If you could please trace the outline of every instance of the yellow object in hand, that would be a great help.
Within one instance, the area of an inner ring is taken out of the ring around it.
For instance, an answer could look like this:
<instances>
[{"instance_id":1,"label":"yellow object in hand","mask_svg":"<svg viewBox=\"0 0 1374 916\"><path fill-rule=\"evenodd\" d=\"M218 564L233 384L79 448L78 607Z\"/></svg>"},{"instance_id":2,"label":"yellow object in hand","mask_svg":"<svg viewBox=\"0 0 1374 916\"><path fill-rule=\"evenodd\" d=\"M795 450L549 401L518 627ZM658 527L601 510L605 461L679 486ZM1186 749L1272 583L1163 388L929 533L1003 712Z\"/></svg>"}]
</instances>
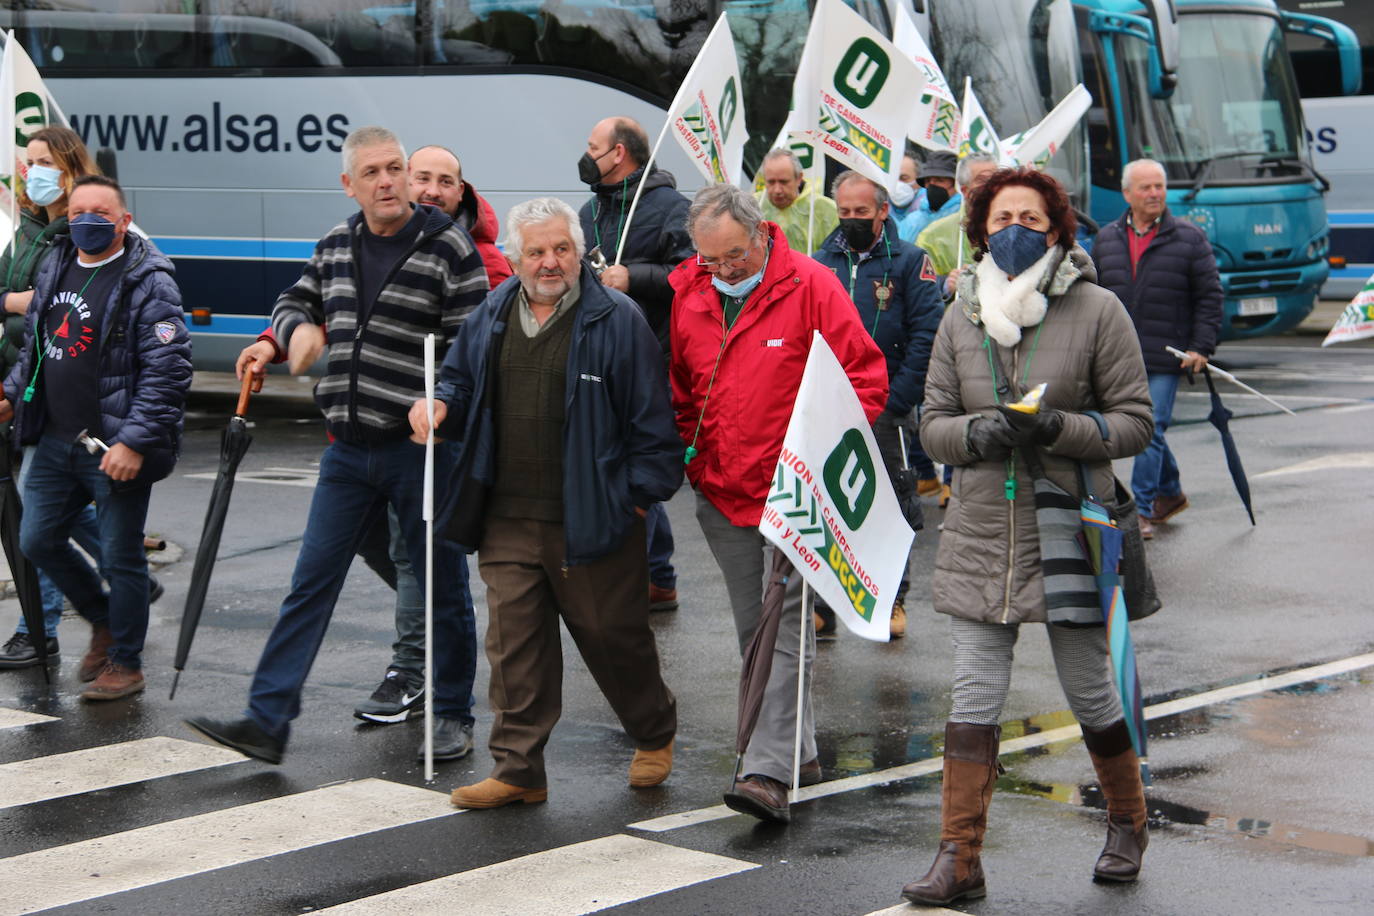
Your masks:
<instances>
[{"instance_id":1,"label":"yellow object in hand","mask_svg":"<svg viewBox=\"0 0 1374 916\"><path fill-rule=\"evenodd\" d=\"M1028 392L1020 401L1006 405L1008 409L1027 414L1038 414L1046 388L1046 383L1041 383Z\"/></svg>"}]
</instances>

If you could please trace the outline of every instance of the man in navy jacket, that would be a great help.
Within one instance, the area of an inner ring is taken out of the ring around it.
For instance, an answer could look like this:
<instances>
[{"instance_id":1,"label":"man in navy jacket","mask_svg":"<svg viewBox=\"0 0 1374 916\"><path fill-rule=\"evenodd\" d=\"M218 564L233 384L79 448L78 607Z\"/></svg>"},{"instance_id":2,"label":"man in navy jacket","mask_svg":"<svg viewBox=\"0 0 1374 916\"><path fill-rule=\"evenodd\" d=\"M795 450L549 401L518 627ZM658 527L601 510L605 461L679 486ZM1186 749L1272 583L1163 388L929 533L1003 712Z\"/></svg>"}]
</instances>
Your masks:
<instances>
[{"instance_id":1,"label":"man in navy jacket","mask_svg":"<svg viewBox=\"0 0 1374 916\"><path fill-rule=\"evenodd\" d=\"M1174 217L1166 207L1166 177L1161 163L1142 158L1128 163L1123 171L1123 195L1130 207L1120 219L1103 227L1092 248L1101 286L1115 293L1130 313L1140 339L1154 411L1155 431L1149 446L1133 461L1132 488L1141 517L1143 537L1153 537L1153 524L1165 522L1189 506L1182 489L1177 463L1165 439L1181 374L1204 369L1215 349L1222 318L1223 295L1212 247L1202 229ZM1169 345L1188 354L1182 361L1166 352Z\"/></svg>"},{"instance_id":2,"label":"man in navy jacket","mask_svg":"<svg viewBox=\"0 0 1374 916\"><path fill-rule=\"evenodd\" d=\"M149 581L142 536L153 483L169 474L178 456L186 393L191 381L190 344L172 264L151 242L127 230L133 221L118 183L102 175L78 178L69 196L70 240L62 240L41 271L26 317L25 343L20 360L5 381L0 421L7 419L17 404L19 441L32 446L20 536L23 553L43 569L92 625L92 642L79 670L86 700L115 700L143 690L141 656L149 618ZM93 500L96 504L103 570L110 586L106 596L101 576L68 542L71 527L80 509ZM83 431L104 441L109 448L92 455L77 439Z\"/></svg>"},{"instance_id":3,"label":"man in navy jacket","mask_svg":"<svg viewBox=\"0 0 1374 916\"><path fill-rule=\"evenodd\" d=\"M682 480L684 447L675 429L661 354L652 332L632 299L601 284L582 258L586 244L575 212L562 201L543 197L514 207L507 218L508 245L517 275L498 286L469 318L443 362L434 407L436 433L457 443L456 469L436 517L445 535L478 553L478 568L487 588L493 769L491 777L453 791L452 802L460 808L490 808L548 798L543 749L560 715L562 667L559 622L561 616L598 685L638 748L628 770L632 787L656 786L670 774L676 722L675 699L662 680L649 614L644 515L648 507L673 495ZM419 442L430 432L425 400L411 407L411 423Z\"/></svg>"}]
</instances>

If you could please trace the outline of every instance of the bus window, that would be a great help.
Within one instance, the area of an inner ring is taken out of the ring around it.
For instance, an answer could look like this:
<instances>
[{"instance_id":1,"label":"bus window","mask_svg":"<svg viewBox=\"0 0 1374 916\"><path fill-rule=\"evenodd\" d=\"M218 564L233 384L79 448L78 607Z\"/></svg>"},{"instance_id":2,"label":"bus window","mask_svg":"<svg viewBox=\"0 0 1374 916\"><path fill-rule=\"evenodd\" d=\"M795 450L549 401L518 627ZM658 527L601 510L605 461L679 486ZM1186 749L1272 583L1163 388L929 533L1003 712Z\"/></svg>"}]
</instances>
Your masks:
<instances>
[{"instance_id":1,"label":"bus window","mask_svg":"<svg viewBox=\"0 0 1374 916\"><path fill-rule=\"evenodd\" d=\"M1286 40L1301 97L1305 99L1343 96L1337 52L1332 46L1317 38L1296 33L1286 33ZM1324 17L1339 21L1355 31L1361 48L1362 92L1367 95L1374 90L1374 13L1368 0L1279 0L1278 5L1287 11Z\"/></svg>"},{"instance_id":2,"label":"bus window","mask_svg":"<svg viewBox=\"0 0 1374 916\"><path fill-rule=\"evenodd\" d=\"M38 10L0 13L0 28L13 28L36 65L45 70L99 70L189 68L198 65L194 27L195 16L180 13L181 4L148 0L119 3L119 12L56 11Z\"/></svg>"},{"instance_id":3,"label":"bus window","mask_svg":"<svg viewBox=\"0 0 1374 916\"><path fill-rule=\"evenodd\" d=\"M400 2L384 0L212 0L208 4L210 11L274 20L292 25L313 35L335 55L343 66L365 68L417 67L420 62L415 36L415 2Z\"/></svg>"}]
</instances>

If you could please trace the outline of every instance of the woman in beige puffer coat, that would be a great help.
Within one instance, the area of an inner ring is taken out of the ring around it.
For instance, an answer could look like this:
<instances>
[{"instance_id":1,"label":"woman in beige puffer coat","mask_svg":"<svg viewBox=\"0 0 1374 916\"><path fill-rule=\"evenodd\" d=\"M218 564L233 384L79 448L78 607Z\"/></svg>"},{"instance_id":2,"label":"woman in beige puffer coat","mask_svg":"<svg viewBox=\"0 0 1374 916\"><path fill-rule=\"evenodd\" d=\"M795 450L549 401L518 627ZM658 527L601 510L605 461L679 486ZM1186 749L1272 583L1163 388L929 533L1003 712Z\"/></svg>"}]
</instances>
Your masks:
<instances>
[{"instance_id":1,"label":"woman in beige puffer coat","mask_svg":"<svg viewBox=\"0 0 1374 916\"><path fill-rule=\"evenodd\" d=\"M1067 197L1054 179L1031 169L1002 169L969 202L967 226L978 259L959 279L957 300L947 311L934 343L921 422L921 443L932 458L955 468L932 584L934 608L951 616L955 655L954 707L946 727L941 844L927 876L902 888L911 902L939 905L986 895L979 854L997 768L1000 714L1009 688L1013 651L1020 624L1047 622L1031 473L1021 455L1033 448L1049 479L1070 494L1082 495L1077 466L1081 461L1095 496L1109 502L1114 494L1110 460L1134 455L1147 445L1154 427L1143 361L1131 320L1115 295L1095 285L1093 262L1074 242L1075 222ZM1104 628L1047 627L1059 679L1080 724L1108 804L1108 840L1093 873L1102 880L1134 880L1148 836L1139 766L1112 681ZM1041 411L1033 416L1011 415L997 408L1046 383Z\"/></svg>"}]
</instances>

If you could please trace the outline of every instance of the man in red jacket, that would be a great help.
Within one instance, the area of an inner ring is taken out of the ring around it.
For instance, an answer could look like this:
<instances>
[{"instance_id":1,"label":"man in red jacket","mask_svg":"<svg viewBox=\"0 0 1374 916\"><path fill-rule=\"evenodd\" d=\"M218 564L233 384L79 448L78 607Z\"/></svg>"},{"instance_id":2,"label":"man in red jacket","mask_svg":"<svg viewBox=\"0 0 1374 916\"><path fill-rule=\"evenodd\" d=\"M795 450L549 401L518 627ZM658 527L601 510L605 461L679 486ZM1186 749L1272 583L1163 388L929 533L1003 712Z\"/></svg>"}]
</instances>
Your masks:
<instances>
[{"instance_id":1,"label":"man in red jacket","mask_svg":"<svg viewBox=\"0 0 1374 916\"><path fill-rule=\"evenodd\" d=\"M491 289L514 274L509 262L496 243L499 232L498 221L494 210L462 176L460 161L453 152L442 146L430 145L415 150L408 161L411 196L416 202L437 207L450 216L469 233L484 263Z\"/></svg>"},{"instance_id":2,"label":"man in red jacket","mask_svg":"<svg viewBox=\"0 0 1374 916\"><path fill-rule=\"evenodd\" d=\"M688 213L688 226L698 257L679 266L669 278L675 292L671 315L673 403L680 433L688 446L686 474L697 493L696 515L726 582L741 652L758 626L767 558L771 550L758 527L815 331L820 331L846 371L871 423L883 409L889 392L885 361L834 274L802 254L792 252L780 227L764 220L755 198L733 185L716 184L699 191ZM726 803L732 809L784 824L790 819L787 786L791 783L799 655L796 640L779 638L773 652L771 674L756 728ZM801 785L820 782L810 691L813 633L807 646L806 685L803 707ZM779 632L796 633L800 624L800 576L791 577Z\"/></svg>"}]
</instances>

